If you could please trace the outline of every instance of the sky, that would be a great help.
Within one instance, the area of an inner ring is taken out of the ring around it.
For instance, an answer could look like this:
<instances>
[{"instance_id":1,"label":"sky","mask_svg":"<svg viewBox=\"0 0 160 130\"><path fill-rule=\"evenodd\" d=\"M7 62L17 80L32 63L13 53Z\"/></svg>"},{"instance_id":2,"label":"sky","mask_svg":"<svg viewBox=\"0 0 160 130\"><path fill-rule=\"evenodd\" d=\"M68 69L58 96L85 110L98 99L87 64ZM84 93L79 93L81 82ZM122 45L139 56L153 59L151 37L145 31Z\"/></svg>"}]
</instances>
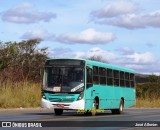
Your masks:
<instances>
[{"instance_id":1,"label":"sky","mask_svg":"<svg viewBox=\"0 0 160 130\"><path fill-rule=\"evenodd\" d=\"M85 59L94 56L100 56L102 60L115 65L133 69L138 73L151 74L160 74L160 4L160 0L0 0L1 4L0 13L0 41L4 42L11 41L19 41L37 38L43 39L38 47L48 47L48 53L51 58L81 58Z\"/></svg>"}]
</instances>

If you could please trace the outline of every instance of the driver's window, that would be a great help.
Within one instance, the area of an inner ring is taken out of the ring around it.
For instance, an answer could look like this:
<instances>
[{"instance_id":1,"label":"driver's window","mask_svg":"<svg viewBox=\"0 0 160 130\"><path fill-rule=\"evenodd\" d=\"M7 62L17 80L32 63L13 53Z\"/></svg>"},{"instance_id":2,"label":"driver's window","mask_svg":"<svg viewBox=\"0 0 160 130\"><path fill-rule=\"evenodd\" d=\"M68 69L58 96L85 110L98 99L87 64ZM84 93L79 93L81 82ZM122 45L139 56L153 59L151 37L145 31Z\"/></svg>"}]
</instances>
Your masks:
<instances>
[{"instance_id":1,"label":"driver's window","mask_svg":"<svg viewBox=\"0 0 160 130\"><path fill-rule=\"evenodd\" d=\"M92 69L88 67L86 68L87 72L87 88L92 87L93 83L92 73Z\"/></svg>"}]
</instances>

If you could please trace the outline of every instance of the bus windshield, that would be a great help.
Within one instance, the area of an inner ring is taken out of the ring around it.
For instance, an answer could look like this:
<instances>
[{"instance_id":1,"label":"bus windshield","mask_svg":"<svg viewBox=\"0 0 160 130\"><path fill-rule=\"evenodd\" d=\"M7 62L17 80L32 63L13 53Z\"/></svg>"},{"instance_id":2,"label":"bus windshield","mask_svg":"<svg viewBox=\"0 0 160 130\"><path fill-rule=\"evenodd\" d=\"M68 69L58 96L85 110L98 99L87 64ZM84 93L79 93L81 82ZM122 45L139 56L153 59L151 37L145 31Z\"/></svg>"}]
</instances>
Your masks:
<instances>
[{"instance_id":1,"label":"bus windshield","mask_svg":"<svg viewBox=\"0 0 160 130\"><path fill-rule=\"evenodd\" d=\"M44 84L44 89L46 89L50 91L57 92L82 92L84 89L84 69L80 67L47 67L45 68L46 82Z\"/></svg>"}]
</instances>

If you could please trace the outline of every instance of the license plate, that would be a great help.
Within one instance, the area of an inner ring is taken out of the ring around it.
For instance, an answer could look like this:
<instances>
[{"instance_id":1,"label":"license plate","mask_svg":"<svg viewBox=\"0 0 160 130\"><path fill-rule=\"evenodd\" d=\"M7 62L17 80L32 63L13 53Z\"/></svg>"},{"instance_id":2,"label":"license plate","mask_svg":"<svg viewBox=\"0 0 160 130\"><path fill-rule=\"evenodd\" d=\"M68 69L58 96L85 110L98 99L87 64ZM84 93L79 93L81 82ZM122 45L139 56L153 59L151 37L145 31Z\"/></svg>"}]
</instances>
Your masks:
<instances>
[{"instance_id":1,"label":"license plate","mask_svg":"<svg viewBox=\"0 0 160 130\"><path fill-rule=\"evenodd\" d=\"M62 107L60 108L64 107L64 104L57 104L57 107Z\"/></svg>"}]
</instances>

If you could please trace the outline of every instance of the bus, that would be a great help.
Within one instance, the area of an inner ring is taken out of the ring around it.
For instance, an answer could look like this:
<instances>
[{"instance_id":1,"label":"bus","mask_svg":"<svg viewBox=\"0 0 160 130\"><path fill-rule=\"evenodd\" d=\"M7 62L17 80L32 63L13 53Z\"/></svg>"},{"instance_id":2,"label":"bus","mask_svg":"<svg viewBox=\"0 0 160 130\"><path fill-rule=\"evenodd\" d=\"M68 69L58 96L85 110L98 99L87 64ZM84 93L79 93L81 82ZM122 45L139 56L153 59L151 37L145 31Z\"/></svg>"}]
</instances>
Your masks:
<instances>
[{"instance_id":1,"label":"bus","mask_svg":"<svg viewBox=\"0 0 160 130\"><path fill-rule=\"evenodd\" d=\"M91 113L91 115L95 115L98 110L110 110L114 114L121 114L124 108L131 107L135 105L135 72L134 70L121 67L109 64L96 61L80 59L65 59L59 58L61 59L50 59L46 60L44 67L43 81L42 86L42 94L41 103L43 108L55 109L54 110L55 115L59 115L63 114L63 110L82 110L86 113Z\"/></svg>"}]
</instances>

